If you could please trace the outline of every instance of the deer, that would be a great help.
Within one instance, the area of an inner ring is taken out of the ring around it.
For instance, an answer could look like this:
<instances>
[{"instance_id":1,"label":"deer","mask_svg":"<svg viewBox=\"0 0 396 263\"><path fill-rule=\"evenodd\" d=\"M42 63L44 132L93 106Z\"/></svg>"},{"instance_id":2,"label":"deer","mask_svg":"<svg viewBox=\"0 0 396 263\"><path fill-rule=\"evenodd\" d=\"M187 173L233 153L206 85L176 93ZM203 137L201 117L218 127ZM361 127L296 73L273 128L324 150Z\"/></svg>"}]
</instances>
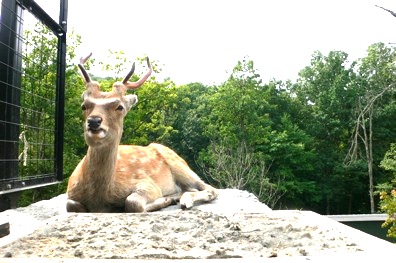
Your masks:
<instances>
[{"instance_id":1,"label":"deer","mask_svg":"<svg viewBox=\"0 0 396 263\"><path fill-rule=\"evenodd\" d=\"M136 94L127 94L127 90L135 90L143 85L150 76L153 70L148 57L147 61L148 71L136 82L129 81L135 70L135 62L123 81L114 83L111 91L101 91L99 83L92 80L83 65L93 53L84 58L81 58L78 64L86 89L82 95L83 102L81 108L83 112L84 120L83 128L85 141L88 147L86 154L78 164L70 176L68 182L66 208L67 212L85 213L89 212L98 213L116 212L139 213L157 211L169 206L179 203L182 209L188 209L199 203L210 202L218 197L218 189L206 183L190 168L185 160L168 147L158 143L152 143L146 146L130 145L120 145L124 119L129 110L139 101Z\"/></svg>"}]
</instances>

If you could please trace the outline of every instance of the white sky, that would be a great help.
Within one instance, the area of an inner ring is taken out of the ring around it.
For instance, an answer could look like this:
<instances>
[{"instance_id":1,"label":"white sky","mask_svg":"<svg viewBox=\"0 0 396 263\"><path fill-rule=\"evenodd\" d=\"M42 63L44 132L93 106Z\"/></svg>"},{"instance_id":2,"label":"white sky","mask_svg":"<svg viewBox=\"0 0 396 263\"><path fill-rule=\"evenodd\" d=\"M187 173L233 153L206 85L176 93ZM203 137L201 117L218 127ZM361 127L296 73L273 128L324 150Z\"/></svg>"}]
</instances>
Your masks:
<instances>
[{"instance_id":1,"label":"white sky","mask_svg":"<svg viewBox=\"0 0 396 263\"><path fill-rule=\"evenodd\" d=\"M205 84L220 84L225 81L237 62L246 56L255 62L255 67L265 82L273 78L280 80L295 79L299 71L309 64L313 51L318 50L325 55L332 50L341 50L347 52L351 61L363 57L368 46L377 42L396 42L396 17L376 7L376 4L392 10L396 12L396 2L391 0L279 0L275 1L263 0L230 0L226 1L214 0L114 0L110 1L90 0L69 0L68 19L68 27L69 33L74 28L75 32L82 36L82 45L77 56L86 56L91 50L96 61L106 61L108 54L107 50L117 51L122 50L133 60L146 54L163 65L163 71L156 79L169 77L179 85L194 82L201 82ZM43 0L37 0L45 9L48 2Z\"/></svg>"}]
</instances>

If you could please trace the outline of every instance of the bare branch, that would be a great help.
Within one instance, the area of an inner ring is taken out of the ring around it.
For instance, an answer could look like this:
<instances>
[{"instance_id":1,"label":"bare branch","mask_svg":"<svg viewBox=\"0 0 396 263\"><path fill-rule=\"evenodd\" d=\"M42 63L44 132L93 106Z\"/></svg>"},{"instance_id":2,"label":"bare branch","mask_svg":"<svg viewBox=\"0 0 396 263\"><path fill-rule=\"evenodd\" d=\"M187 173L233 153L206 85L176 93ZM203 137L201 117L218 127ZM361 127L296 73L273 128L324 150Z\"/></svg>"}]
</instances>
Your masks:
<instances>
[{"instance_id":1,"label":"bare branch","mask_svg":"<svg viewBox=\"0 0 396 263\"><path fill-rule=\"evenodd\" d=\"M396 12L391 11L391 10L385 8L377 5L375 5L375 6L388 12L393 16L396 17Z\"/></svg>"},{"instance_id":2,"label":"bare branch","mask_svg":"<svg viewBox=\"0 0 396 263\"><path fill-rule=\"evenodd\" d=\"M356 124L354 129L352 133L351 145L346 156L344 160L344 164L349 165L357 159L357 154L359 146L358 139L360 138L363 142L365 137L361 135L361 128L365 129L365 118L366 114L373 111L374 103L380 98L388 91L394 87L393 83L381 90L378 94L371 96L366 94L366 104L362 107L362 101L363 100L359 99L358 111L358 115L356 119Z\"/></svg>"},{"instance_id":3,"label":"bare branch","mask_svg":"<svg viewBox=\"0 0 396 263\"><path fill-rule=\"evenodd\" d=\"M276 184L270 182L268 175L271 166L266 163L255 158L254 152L243 142L241 142L236 149L228 147L228 145L224 142L217 143L212 141L211 150L213 163L212 163L210 168L202 167L206 176L216 180L219 185L223 188L231 188L243 190L248 190L257 196L259 200L265 203L270 207L274 207L283 194L279 190L280 178ZM250 189L246 189L253 185L255 186Z\"/></svg>"}]
</instances>

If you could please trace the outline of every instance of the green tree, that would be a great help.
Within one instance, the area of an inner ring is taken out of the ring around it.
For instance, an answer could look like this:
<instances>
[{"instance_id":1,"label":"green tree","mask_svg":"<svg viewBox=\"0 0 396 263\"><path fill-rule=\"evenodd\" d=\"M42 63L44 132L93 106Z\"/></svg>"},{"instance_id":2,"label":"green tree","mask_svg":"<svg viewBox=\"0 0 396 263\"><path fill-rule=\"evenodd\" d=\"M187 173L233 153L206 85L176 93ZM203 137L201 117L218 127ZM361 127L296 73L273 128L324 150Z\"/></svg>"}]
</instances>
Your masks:
<instances>
[{"instance_id":1,"label":"green tree","mask_svg":"<svg viewBox=\"0 0 396 263\"><path fill-rule=\"evenodd\" d=\"M396 211L396 145L394 142L386 153L384 158L381 162L381 167L386 170L392 173L393 177L391 182L380 184L378 187L380 195L380 210L388 214L388 217L382 226L384 227L388 227L388 236L396 239L396 217L395 219Z\"/></svg>"},{"instance_id":2,"label":"green tree","mask_svg":"<svg viewBox=\"0 0 396 263\"><path fill-rule=\"evenodd\" d=\"M317 174L316 180L321 188L322 200L324 200L323 207L320 212L329 214L332 213L346 213L351 212L354 208L350 207L353 202L359 203L360 199L355 197L348 188L342 187L339 183L345 181L345 174L351 174L352 170L346 172L347 167L342 163L346 154L346 146L348 142L352 128L351 110L355 97L355 88L353 84L355 77L354 69L355 63L348 62L348 56L345 52L335 51L331 51L326 57L319 52L314 53L311 60L311 65L306 67L299 73L300 77L293 89L297 99L304 105L305 119L300 120L300 126L315 139L314 149L318 157L315 167ZM349 178L355 178L354 185L358 186L362 183L362 179L354 175Z\"/></svg>"},{"instance_id":3,"label":"green tree","mask_svg":"<svg viewBox=\"0 0 396 263\"><path fill-rule=\"evenodd\" d=\"M253 67L253 61L244 60L237 63L229 79L223 85L219 86L216 92L208 98L208 104L210 115L204 119L206 128L205 134L213 141L228 141L235 145L239 142L244 142L248 145L262 144L266 141L272 124L269 116L270 106L265 98L266 94L265 88L261 84L261 80Z\"/></svg>"},{"instance_id":4,"label":"green tree","mask_svg":"<svg viewBox=\"0 0 396 263\"><path fill-rule=\"evenodd\" d=\"M175 132L173 125L177 96L175 92L175 85L171 80L160 83L148 80L140 89L136 91L139 99L137 106L130 112L125 120L124 130L122 142L128 144L132 144L147 145L152 142L156 142L164 144L169 144L171 135Z\"/></svg>"},{"instance_id":5,"label":"green tree","mask_svg":"<svg viewBox=\"0 0 396 263\"><path fill-rule=\"evenodd\" d=\"M292 119L296 114L291 112L283 112L283 110L294 109L296 105L290 105L290 94L283 84L275 81L263 85L261 80L254 67L253 61L245 60L238 62L229 78L223 85L219 86L207 100L207 115L202 118L205 134L211 143L206 150L201 152L200 159L206 170L211 172L211 176L221 184L228 182L240 182L228 186L241 187L254 193L263 200L267 200L265 196L261 195L263 182L268 181L267 185L276 188L280 196L285 193L282 201L296 199L303 196L304 189L308 188L314 192L314 182L305 176L306 172L313 169L309 162L313 156L310 150L305 147L310 140L299 127L293 124ZM230 159L227 163L236 162L242 162L231 152L238 152L246 147L247 151L241 151L252 158L251 168L244 172L230 171L233 166L229 165L230 170L226 172L225 167L220 165L226 157ZM235 178L225 179L225 174L229 177L233 174Z\"/></svg>"},{"instance_id":6,"label":"green tree","mask_svg":"<svg viewBox=\"0 0 396 263\"><path fill-rule=\"evenodd\" d=\"M55 106L44 99L52 96L55 97L56 70L57 64L56 56L57 44L57 39L50 30L38 22L34 30L24 30L25 39L29 39L25 47L22 69L24 73L22 81L23 90L28 91L21 94L21 117L23 130L22 133L27 142L31 142L27 148L25 143L21 144L22 159L26 157L41 159L49 159L53 158L52 147L54 140L53 134L54 118L53 119ZM78 121L80 114L80 107L81 101L76 100L76 97L80 98L82 89L78 88L82 83L77 72L77 66L68 66L66 70L65 105L65 120L64 141L68 143L64 143L64 178L67 178L81 157L84 146L81 129L75 125ZM65 179L63 183L53 186L24 191L23 192L18 205L23 206L39 200L46 199L65 192L67 179ZM80 37L71 31L68 38L67 56L66 58L68 65L75 58L75 49L80 43ZM35 174L38 172L47 172L53 170L53 164L49 164L40 167L41 171L33 170L36 165L31 166L22 162L20 168L21 174ZM37 123L47 128L39 130L34 129L35 125L31 122Z\"/></svg>"},{"instance_id":7,"label":"green tree","mask_svg":"<svg viewBox=\"0 0 396 263\"><path fill-rule=\"evenodd\" d=\"M389 129L384 126L388 121L384 121L382 108L389 104L391 100L385 98L393 92L395 79L393 72L395 72L396 68L394 64L396 54L394 49L387 47L382 43L378 43L369 46L366 57L359 61L357 84L357 91L355 105L355 118L352 138L350 144L350 148L347 157L348 164L360 159L366 161L369 184L370 212L375 213L374 186L374 169L376 164L380 159L374 157L374 139L382 136L374 134L376 131L383 132ZM383 157L384 149L376 145L378 155Z\"/></svg>"},{"instance_id":8,"label":"green tree","mask_svg":"<svg viewBox=\"0 0 396 263\"><path fill-rule=\"evenodd\" d=\"M203 120L210 112L207 106L208 101L215 91L217 87L209 87L199 83L192 83L180 86L175 89L177 97L175 111L171 114L174 118L173 124L174 132L170 138L171 142L170 143L173 149L184 158L195 171L199 172L200 168L197 164L199 153L207 148L210 143L209 139L205 134L205 127Z\"/></svg>"}]
</instances>

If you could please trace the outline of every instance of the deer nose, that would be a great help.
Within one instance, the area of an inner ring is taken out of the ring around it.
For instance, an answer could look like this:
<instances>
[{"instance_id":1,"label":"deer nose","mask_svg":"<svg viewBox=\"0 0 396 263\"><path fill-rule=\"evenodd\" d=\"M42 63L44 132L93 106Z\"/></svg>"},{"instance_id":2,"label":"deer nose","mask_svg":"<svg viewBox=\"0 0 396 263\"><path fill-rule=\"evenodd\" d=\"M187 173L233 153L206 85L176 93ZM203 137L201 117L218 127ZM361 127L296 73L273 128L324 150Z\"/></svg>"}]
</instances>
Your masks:
<instances>
[{"instance_id":1,"label":"deer nose","mask_svg":"<svg viewBox=\"0 0 396 263\"><path fill-rule=\"evenodd\" d=\"M95 130L99 128L101 124L102 120L102 118L97 116L91 116L90 118L89 116L87 120L88 124L88 128L91 129Z\"/></svg>"}]
</instances>

